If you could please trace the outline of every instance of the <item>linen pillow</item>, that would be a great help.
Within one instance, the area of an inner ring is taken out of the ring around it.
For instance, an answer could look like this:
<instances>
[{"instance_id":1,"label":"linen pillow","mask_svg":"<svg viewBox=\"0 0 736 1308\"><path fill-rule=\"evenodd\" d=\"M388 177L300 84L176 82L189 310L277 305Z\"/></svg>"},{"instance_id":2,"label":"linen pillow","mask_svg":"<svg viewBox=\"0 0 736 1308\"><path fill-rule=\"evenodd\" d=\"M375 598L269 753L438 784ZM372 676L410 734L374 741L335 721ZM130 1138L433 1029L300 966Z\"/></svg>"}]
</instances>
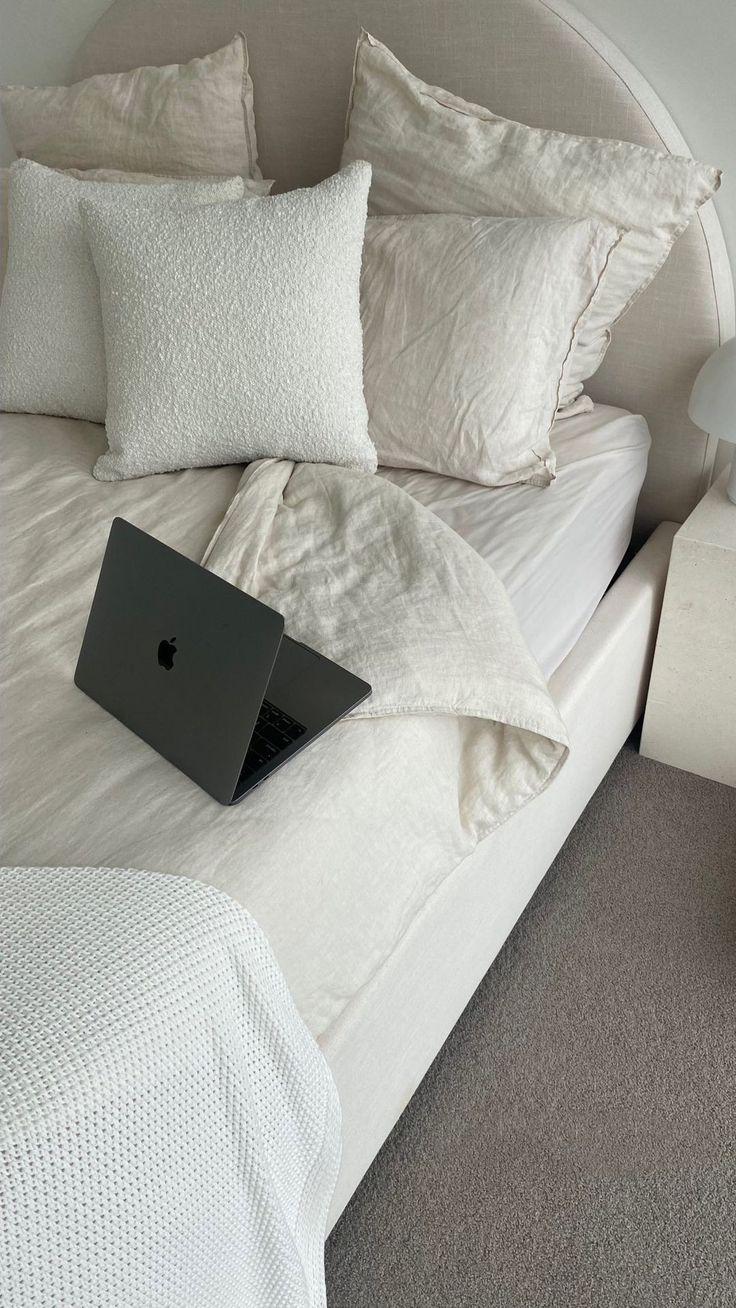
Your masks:
<instances>
[{"instance_id":1,"label":"linen pillow","mask_svg":"<svg viewBox=\"0 0 736 1308\"><path fill-rule=\"evenodd\" d=\"M79 210L80 198L94 194L104 205L145 205L159 213L166 206L186 207L241 198L244 179L182 180L153 185L77 181L26 159L11 165L9 207L10 240L6 275L0 307L0 410L43 413L105 422L106 403L104 342L97 280Z\"/></svg>"},{"instance_id":2,"label":"linen pillow","mask_svg":"<svg viewBox=\"0 0 736 1308\"><path fill-rule=\"evenodd\" d=\"M251 79L245 37L238 33L229 44L215 52L182 65L138 68L125 73L95 75L68 87L43 87L5 86L0 89L0 103L15 153L52 167L89 169L99 167L173 175L247 175L259 177Z\"/></svg>"},{"instance_id":3,"label":"linen pillow","mask_svg":"<svg viewBox=\"0 0 736 1308\"><path fill-rule=\"evenodd\" d=\"M75 180L155 186L165 186L175 182L181 185L221 184L225 182L240 182L242 186L242 194L249 198L268 196L274 184L274 179L240 177L226 178L220 175L199 175L195 177L177 177L173 174L159 175L106 168L90 169L86 170L73 168L50 170Z\"/></svg>"},{"instance_id":4,"label":"linen pillow","mask_svg":"<svg viewBox=\"0 0 736 1308\"><path fill-rule=\"evenodd\" d=\"M100 285L108 374L107 432L110 450L98 460L93 473L101 480L117 480L190 467L249 461L263 457L342 464L374 471L377 457L369 439L362 385L362 342L359 309L359 282L370 167L358 162L312 189L187 212L116 209L87 199L81 204Z\"/></svg>"},{"instance_id":5,"label":"linen pillow","mask_svg":"<svg viewBox=\"0 0 736 1308\"><path fill-rule=\"evenodd\" d=\"M564 375L561 403L570 403L601 363L610 339L610 329L653 278L694 213L719 187L720 173L715 168L626 142L574 136L515 123L415 78L386 47L363 30L358 40L342 164L359 157L372 163L373 177L369 201L370 214L445 212L499 216L589 217L624 229L624 236L612 255L595 305L577 339Z\"/></svg>"},{"instance_id":6,"label":"linen pillow","mask_svg":"<svg viewBox=\"0 0 736 1308\"><path fill-rule=\"evenodd\" d=\"M361 289L361 307L364 335L364 384L370 431L381 464L429 470L491 486L522 482L546 486L554 475L554 457L549 441L563 368L578 323L584 321L608 261L622 234L614 227L587 220L485 218L453 215L425 215L368 219Z\"/></svg>"}]
</instances>

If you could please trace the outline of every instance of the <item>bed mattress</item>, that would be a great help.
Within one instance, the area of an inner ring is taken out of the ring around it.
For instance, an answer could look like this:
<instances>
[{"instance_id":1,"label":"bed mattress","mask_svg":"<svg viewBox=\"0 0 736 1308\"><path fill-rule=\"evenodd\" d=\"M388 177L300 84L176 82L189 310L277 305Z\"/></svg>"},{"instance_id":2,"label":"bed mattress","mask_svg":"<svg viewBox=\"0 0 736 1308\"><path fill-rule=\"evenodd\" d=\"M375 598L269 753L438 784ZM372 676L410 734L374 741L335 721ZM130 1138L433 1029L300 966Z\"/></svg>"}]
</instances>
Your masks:
<instances>
[{"instance_id":1,"label":"bed mattress","mask_svg":"<svg viewBox=\"0 0 736 1308\"><path fill-rule=\"evenodd\" d=\"M429 898L470 852L469 835L458 818L459 772L436 763L459 755L456 719L420 716L375 719L368 749L353 749L350 722L339 724L258 791L252 802L223 810L79 692L71 679L111 520L119 514L195 559L200 559L239 483L240 467L201 469L119 483L98 483L90 470L104 446L104 431L95 425L55 418L3 414L0 420L4 473L2 605L5 644L1 733L4 740L2 861L27 866L127 866L192 875L229 893L246 907L264 929L304 1019L319 1036L383 965ZM502 499L520 506L504 522L506 560L502 573L517 598L534 593L535 550L565 529L544 503L560 500L562 516L572 517L573 487L605 454L606 422L622 416L597 411L594 422L566 419L560 481L544 492L480 492L482 503L497 512ZM435 503L449 511L444 493L471 497L479 488L434 482ZM545 523L525 568L528 533L541 515ZM325 778L321 806L316 812L310 782L315 773ZM616 548L624 549L634 503L632 494ZM596 452L574 438L587 427L600 443ZM597 581L602 591L619 559L613 552L609 571ZM637 425L641 472L646 429ZM613 455L610 492L615 491L619 455ZM457 830L448 833L448 813L455 813ZM527 632L534 615L520 610ZM463 535L474 516L465 508ZM569 481L570 499L556 492Z\"/></svg>"},{"instance_id":2,"label":"bed mattress","mask_svg":"<svg viewBox=\"0 0 736 1308\"><path fill-rule=\"evenodd\" d=\"M527 643L548 678L568 654L586 626L622 560L630 540L637 502L646 471L650 437L645 419L617 408L597 404L591 411L556 422L551 436L557 459L557 478L543 493L525 484L495 490L431 473L381 468L381 473L406 490L444 520L489 562L507 589Z\"/></svg>"}]
</instances>

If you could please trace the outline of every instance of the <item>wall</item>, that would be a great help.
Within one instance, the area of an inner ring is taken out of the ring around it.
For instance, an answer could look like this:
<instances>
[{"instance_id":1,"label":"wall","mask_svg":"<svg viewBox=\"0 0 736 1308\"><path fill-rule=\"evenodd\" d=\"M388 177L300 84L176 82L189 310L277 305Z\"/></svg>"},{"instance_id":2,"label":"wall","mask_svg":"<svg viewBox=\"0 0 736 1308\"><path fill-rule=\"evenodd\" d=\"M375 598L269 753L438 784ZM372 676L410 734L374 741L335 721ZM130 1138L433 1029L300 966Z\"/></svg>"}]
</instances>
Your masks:
<instances>
[{"instance_id":1,"label":"wall","mask_svg":"<svg viewBox=\"0 0 736 1308\"><path fill-rule=\"evenodd\" d=\"M697 157L722 167L726 173L718 202L733 267L736 263L736 0L577 0L578 7L615 41L652 84L670 110ZM103 0L0 0L0 82L52 83L65 81L70 58L86 31L108 4ZM13 156L4 128L0 124L0 163L8 163Z\"/></svg>"},{"instance_id":2,"label":"wall","mask_svg":"<svg viewBox=\"0 0 736 1308\"><path fill-rule=\"evenodd\" d=\"M736 0L573 0L577 7L616 43L652 85L670 111L695 157L722 168L725 173L716 203L727 243L732 267L736 271Z\"/></svg>"}]
</instances>

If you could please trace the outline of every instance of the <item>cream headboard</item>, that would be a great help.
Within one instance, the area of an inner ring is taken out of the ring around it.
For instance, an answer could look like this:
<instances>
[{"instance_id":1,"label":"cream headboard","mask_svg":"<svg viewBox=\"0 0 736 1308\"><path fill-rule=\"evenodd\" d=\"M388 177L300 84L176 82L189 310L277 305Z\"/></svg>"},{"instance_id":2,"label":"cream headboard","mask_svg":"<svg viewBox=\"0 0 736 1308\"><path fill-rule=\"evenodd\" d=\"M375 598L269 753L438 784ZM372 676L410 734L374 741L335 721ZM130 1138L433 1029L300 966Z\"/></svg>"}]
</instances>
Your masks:
<instances>
[{"instance_id":1,"label":"cream headboard","mask_svg":"<svg viewBox=\"0 0 736 1308\"><path fill-rule=\"evenodd\" d=\"M374 33L417 75L513 119L575 133L624 139L688 155L683 138L656 94L611 42L563 0L115 0L80 48L72 72L73 78L149 64L185 61L223 45L237 29L246 31L255 90L260 162L265 176L276 178L278 190L312 183L334 171L339 161L356 35L361 24ZM701 363L719 343L734 334L733 284L715 208L709 203L680 240L661 273L617 328L604 365L588 387L593 397L646 415L654 444L638 517L641 531L664 519L683 520L707 485L716 462L716 444L692 426L685 411L691 383Z\"/></svg>"}]
</instances>

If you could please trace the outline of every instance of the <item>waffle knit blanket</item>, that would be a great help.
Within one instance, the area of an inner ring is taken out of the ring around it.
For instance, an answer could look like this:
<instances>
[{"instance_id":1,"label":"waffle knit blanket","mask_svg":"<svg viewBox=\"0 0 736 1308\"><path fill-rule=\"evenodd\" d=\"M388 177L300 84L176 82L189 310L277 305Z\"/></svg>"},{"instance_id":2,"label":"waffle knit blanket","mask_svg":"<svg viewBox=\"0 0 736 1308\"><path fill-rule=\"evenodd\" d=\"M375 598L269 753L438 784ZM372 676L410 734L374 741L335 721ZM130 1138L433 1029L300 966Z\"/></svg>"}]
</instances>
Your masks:
<instances>
[{"instance_id":1,"label":"waffle knit blanket","mask_svg":"<svg viewBox=\"0 0 736 1308\"><path fill-rule=\"evenodd\" d=\"M247 912L222 892L187 878L132 870L58 867L0 869L0 1302L3 1308L313 1308L325 1303L323 1257L326 1217L339 1162L339 1107L327 1066L300 1018L263 934Z\"/></svg>"}]
</instances>

